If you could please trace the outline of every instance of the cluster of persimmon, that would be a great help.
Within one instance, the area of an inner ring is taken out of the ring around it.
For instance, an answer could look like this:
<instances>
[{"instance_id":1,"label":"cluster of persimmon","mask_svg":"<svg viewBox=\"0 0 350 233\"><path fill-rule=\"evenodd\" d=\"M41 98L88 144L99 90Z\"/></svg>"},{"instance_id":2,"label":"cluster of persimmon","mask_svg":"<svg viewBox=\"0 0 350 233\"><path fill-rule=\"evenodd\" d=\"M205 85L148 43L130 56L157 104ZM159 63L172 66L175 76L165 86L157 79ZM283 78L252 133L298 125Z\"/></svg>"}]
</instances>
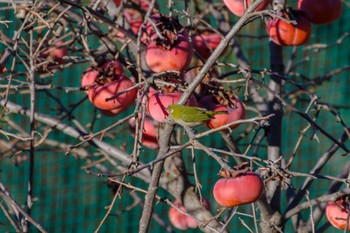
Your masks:
<instances>
[{"instance_id":1,"label":"cluster of persimmon","mask_svg":"<svg viewBox=\"0 0 350 233\"><path fill-rule=\"evenodd\" d=\"M166 107L178 102L182 94L183 87L194 78L195 72L187 70L195 54L202 60L208 59L220 42L222 37L218 34L207 30L197 31L190 36L188 29L182 26L175 17L170 17L159 14L156 5L141 37L141 41L146 47L145 61L151 70L155 73L174 71L181 73L176 79L172 78L164 79L170 84L160 87L155 85L150 88L146 96L146 114L143 123L142 145L155 150L159 147L158 140L158 131L159 123L165 123L169 113ZM115 116L131 107L144 90L135 86L135 79L127 77L122 66L117 60L104 60L99 66L88 68L81 77L81 85L87 95L90 102L104 114L108 116ZM324 24L332 22L339 18L343 9L341 0L298 0L297 10L287 11L280 11L281 17L297 23L294 24L280 18L270 19L267 23L267 31L272 41L279 45L286 46L295 46L303 44L308 40L311 34L311 24ZM223 177L217 181L213 189L213 196L217 203L224 207L230 208L258 201L264 190L264 184L260 176L253 172L244 170L235 172L223 171L219 174ZM245 109L243 103L230 92L226 92L218 84L210 85L210 77L201 84L206 86L205 90L191 95L185 105L202 107L214 111L224 111L228 113L217 115L204 124L210 128L216 128L241 119L245 118ZM119 0L113 0L118 5L131 4L122 8L123 20L133 34L137 36L144 21L144 12L148 11L150 6L150 0L134 0L123 3ZM350 230L349 211L349 202L348 197L342 197L333 202L328 202L326 209L326 214L330 223L337 228ZM175 208L171 207L169 211L170 222L177 228L182 230L198 227L198 223L190 217L181 213ZM68 53L62 41L57 41L50 50L43 53L42 58L52 60L49 64L60 64ZM232 13L241 17L251 2L250 0L223 0L225 4ZM120 42L125 42L128 38L122 31L116 31L115 36ZM135 136L135 124L140 118L130 118L129 123L132 135ZM270 4L271 0L264 0L255 11L263 10ZM186 208L177 200L173 204L186 213ZM211 209L209 202L203 198L203 204L207 210ZM5 67L0 67L0 74L7 71ZM232 129L238 125L231 125Z\"/></svg>"},{"instance_id":2,"label":"cluster of persimmon","mask_svg":"<svg viewBox=\"0 0 350 233\"><path fill-rule=\"evenodd\" d=\"M196 69L188 70L190 63L198 56L201 60L209 58L213 50L217 47L221 40L221 36L212 32L206 31L193 35L190 40L190 34L187 28L183 27L175 17L170 17L159 14L155 11L151 16L141 37L141 41L146 47L145 61L150 69L155 73L176 71L168 76L163 74L159 76L163 84L153 85L146 90L142 86L135 88L135 79L127 78L120 63L114 60L108 60L96 67L89 67L82 77L81 84L93 105L107 115L112 116L120 113L134 104L137 98L145 97L146 115L143 120L143 127L141 143L148 148L155 149L159 148L158 139L158 128L161 123L165 123L169 114L167 107L178 102L183 93L182 90L194 79ZM244 118L245 114L245 108L243 104L231 91L227 91L219 84L211 80L207 75L201 85L205 87L198 90L191 95L185 105L205 108L214 111L224 111L226 114L217 114L204 125L211 128L216 128ZM260 177L252 172L221 178L214 189L214 196L218 203L225 207L231 207L256 201L260 196L263 190L263 184ZM198 224L195 220L181 213L174 208L170 208L169 213L170 220L174 226L180 229L197 228ZM128 25L134 34L138 34L144 20L142 14L134 8L126 8L123 12ZM248 183L249 190L256 186L257 191L253 194L246 192L246 198L240 197L234 189L238 190ZM135 137L135 127L137 121L141 122L142 118L138 117L129 119L130 130ZM128 38L123 32L117 31L116 38L124 43ZM132 1L138 3L143 9L148 10L148 5L146 1ZM186 211L179 201L175 201L175 205L182 210ZM203 199L203 205L210 211L210 204ZM238 125L230 125L231 130ZM116 0L117 5L122 3Z\"/></svg>"},{"instance_id":3,"label":"cluster of persimmon","mask_svg":"<svg viewBox=\"0 0 350 233\"><path fill-rule=\"evenodd\" d=\"M298 46L307 42L311 35L312 24L325 24L330 23L338 19L342 15L343 8L341 0L298 0L296 10L284 10L279 13L281 18L274 18L267 21L267 31L270 38L274 43L283 46ZM232 207L241 204L249 203L257 200L263 191L263 184L260 177L255 173L245 173L232 178L224 172L224 177L217 182L214 187L214 199L221 205L227 207ZM326 207L326 215L329 222L336 228L344 230L350 230L350 222L349 218L350 204L349 197L340 197L335 201L329 202ZM250 4L250 0L224 0L225 4L232 13L238 16L242 16ZM271 0L265 0L257 7L256 12L265 9L269 4ZM296 24L280 19L284 18L290 21L295 21Z\"/></svg>"},{"instance_id":4,"label":"cluster of persimmon","mask_svg":"<svg viewBox=\"0 0 350 233\"><path fill-rule=\"evenodd\" d=\"M264 190L264 183L260 176L246 168L238 168L234 171L221 171L219 174L222 178L219 179L214 186L213 191L213 196L217 203L223 207L230 208L255 202L260 198ZM194 219L182 213L175 208L171 207L168 214L170 222L174 225L173 226L179 229L184 230L191 228L198 228L198 223ZM173 204L179 208L182 211L187 213L187 211L183 205L176 199ZM203 205L207 210L211 210L209 202L203 198L202 201Z\"/></svg>"},{"instance_id":5,"label":"cluster of persimmon","mask_svg":"<svg viewBox=\"0 0 350 233\"><path fill-rule=\"evenodd\" d=\"M318 1L308 0L298 0L297 6L297 10L289 11L290 12L284 11L281 13L283 17L287 19L296 21L296 24L292 24L285 21L281 19L277 19L269 20L267 24L267 30L270 37L272 41L279 45L286 46L296 46L301 45L307 42L311 35L312 28L312 24L323 24L330 23L334 21L340 17L342 13L342 4L341 0L322 0Z\"/></svg>"},{"instance_id":6,"label":"cluster of persimmon","mask_svg":"<svg viewBox=\"0 0 350 233\"><path fill-rule=\"evenodd\" d=\"M312 28L312 24L326 24L334 21L341 16L343 7L341 0L298 0L296 10L284 10L279 13L279 16L288 20L288 21L278 18L267 20L267 31L271 40L277 44L283 46L298 46L307 42L311 35ZM237 16L242 16L247 8L250 4L251 0L224 0L224 2L230 11ZM265 9L269 4L271 0L265 0L260 4L256 10L257 11ZM296 24L291 23L293 20Z\"/></svg>"},{"instance_id":7,"label":"cluster of persimmon","mask_svg":"<svg viewBox=\"0 0 350 233\"><path fill-rule=\"evenodd\" d=\"M206 31L190 36L189 30L181 25L177 17L172 17L159 14L156 5L141 36L141 41L146 48L145 61L152 72L157 73L176 71L177 77L162 77L162 81L168 83L161 86L153 84L147 91L146 98L146 116L143 122L143 130L141 143L148 148L158 149L158 123L165 123L169 114L167 107L172 104L176 104L182 95L182 91L193 79L196 74L188 70L190 63L198 57L206 60L221 41L221 36L213 32ZM139 85L135 88L135 78L127 78L121 64L114 60L107 60L100 65L88 68L82 76L81 83L91 103L105 115L114 116L126 110L133 105L138 97L143 96L144 88ZM202 85L208 85L204 92L193 94L185 104L189 106L202 107L216 111L226 111L227 114L219 114L204 124L210 128L216 128L245 117L245 108L241 101L230 92L225 92L223 88L217 87L224 95L215 95L214 91L209 92L208 79ZM146 12L149 8L149 2L145 0L136 0L125 3L116 0L115 4L131 4L131 6L125 5L122 12L125 20L131 32L137 35L144 20L144 15L132 4L136 4ZM123 43L129 38L120 30L115 32L117 39ZM136 119L130 119L129 124L134 137ZM236 124L230 128L236 128Z\"/></svg>"}]
</instances>

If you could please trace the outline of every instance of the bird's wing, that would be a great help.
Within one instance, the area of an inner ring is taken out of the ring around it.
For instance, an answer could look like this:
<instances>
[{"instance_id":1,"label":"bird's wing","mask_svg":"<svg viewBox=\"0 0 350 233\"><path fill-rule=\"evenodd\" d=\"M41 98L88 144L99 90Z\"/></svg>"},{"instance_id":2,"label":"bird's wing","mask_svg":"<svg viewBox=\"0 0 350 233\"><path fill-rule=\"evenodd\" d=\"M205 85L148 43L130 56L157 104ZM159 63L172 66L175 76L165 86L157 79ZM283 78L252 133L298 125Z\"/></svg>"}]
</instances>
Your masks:
<instances>
[{"instance_id":1,"label":"bird's wing","mask_svg":"<svg viewBox=\"0 0 350 233\"><path fill-rule=\"evenodd\" d=\"M203 112L199 112L201 113L191 114L186 113L181 115L181 119L185 122L201 122L206 121L212 118L211 116Z\"/></svg>"}]
</instances>

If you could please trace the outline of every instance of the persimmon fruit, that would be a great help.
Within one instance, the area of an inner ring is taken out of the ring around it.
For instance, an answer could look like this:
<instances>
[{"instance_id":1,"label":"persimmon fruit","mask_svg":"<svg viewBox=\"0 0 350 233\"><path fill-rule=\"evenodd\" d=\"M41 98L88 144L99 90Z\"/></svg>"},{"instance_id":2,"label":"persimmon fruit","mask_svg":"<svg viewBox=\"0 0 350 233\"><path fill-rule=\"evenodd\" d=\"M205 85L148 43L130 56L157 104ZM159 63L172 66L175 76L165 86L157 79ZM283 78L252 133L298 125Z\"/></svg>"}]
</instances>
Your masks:
<instances>
[{"instance_id":1,"label":"persimmon fruit","mask_svg":"<svg viewBox=\"0 0 350 233\"><path fill-rule=\"evenodd\" d=\"M174 207L170 207L168 214L169 219L173 226L181 230L186 230L190 228L196 228L198 227L198 223L192 218L182 213L175 208ZM177 200L175 200L174 203L179 209L185 212L187 212L187 211L183 205ZM203 199L203 204L206 209L209 210L211 209L210 204L206 199Z\"/></svg>"},{"instance_id":2,"label":"persimmon fruit","mask_svg":"<svg viewBox=\"0 0 350 233\"><path fill-rule=\"evenodd\" d=\"M205 31L197 35L194 35L192 39L192 43L193 47L202 58L207 59L209 58L213 51L214 51L221 41L221 37L219 34Z\"/></svg>"},{"instance_id":3,"label":"persimmon fruit","mask_svg":"<svg viewBox=\"0 0 350 233\"><path fill-rule=\"evenodd\" d=\"M264 185L262 180L259 175L253 172L247 172L240 174L235 177L225 177L218 180L215 184L213 191L214 198L218 204L222 206L231 208L237 206L254 202L258 200L262 194L264 190Z\"/></svg>"},{"instance_id":4,"label":"persimmon fruit","mask_svg":"<svg viewBox=\"0 0 350 233\"><path fill-rule=\"evenodd\" d=\"M116 61L108 60L97 70L93 68L89 68L83 75L81 81L81 86L85 89L89 99L92 104L96 107L101 110L106 110L106 114L108 113L113 114L117 114L125 110L131 106L135 102L136 94L136 89L131 87L135 84L131 79L126 77L124 73L121 65Z\"/></svg>"},{"instance_id":5,"label":"persimmon fruit","mask_svg":"<svg viewBox=\"0 0 350 233\"><path fill-rule=\"evenodd\" d=\"M283 46L298 46L303 44L307 42L311 35L312 29L311 23L301 14L295 13L295 19L297 23L296 25L287 22L279 18L274 19L270 19L267 24L267 31L271 40L277 44ZM284 16L288 16L285 13Z\"/></svg>"},{"instance_id":6,"label":"persimmon fruit","mask_svg":"<svg viewBox=\"0 0 350 233\"><path fill-rule=\"evenodd\" d=\"M156 93L149 98L146 104L146 109L148 114L155 120L161 123L165 123L167 118L169 114L167 107L172 104L176 104L179 100L181 96L184 93L178 92L175 92L171 93ZM186 104L186 105L191 106L197 106L198 104L196 99L192 94L189 99Z\"/></svg>"},{"instance_id":7,"label":"persimmon fruit","mask_svg":"<svg viewBox=\"0 0 350 233\"><path fill-rule=\"evenodd\" d=\"M298 0L298 6L297 4L298 9L305 13L305 17L312 23L317 24L323 24L330 23L336 20L341 16L343 9L343 5L341 0L316 0L318 1L312 0Z\"/></svg>"},{"instance_id":8,"label":"persimmon fruit","mask_svg":"<svg viewBox=\"0 0 350 233\"><path fill-rule=\"evenodd\" d=\"M212 111L227 111L227 114L218 114L213 117L213 118L206 122L206 126L210 128L217 128L232 122L239 120L244 119L245 115L245 108L243 104L239 99L232 97L231 96L230 102L233 103L232 106L227 105L223 105L219 103L217 103L215 97L211 95L209 95L201 98L198 105ZM231 130L232 129L236 128L239 124L235 124L230 126Z\"/></svg>"},{"instance_id":9,"label":"persimmon fruit","mask_svg":"<svg viewBox=\"0 0 350 233\"><path fill-rule=\"evenodd\" d=\"M150 31L146 26L146 31L148 31L150 41L147 46L145 59L147 64L153 72L163 72L172 70L182 72L187 68L191 61L193 54L193 50L192 45L189 39L188 32L179 22L176 17L169 17L161 15L157 15L152 18L158 29L157 33L153 26Z\"/></svg>"},{"instance_id":10,"label":"persimmon fruit","mask_svg":"<svg viewBox=\"0 0 350 233\"><path fill-rule=\"evenodd\" d=\"M158 131L155 125L155 124L154 120L150 117L149 116L145 116L142 134L142 139L141 144L146 147L152 149L157 149L159 148L158 139ZM135 137L135 130L136 124L136 120L134 117L129 120L129 126L131 133L132 136ZM140 123L141 123L140 119L139 122Z\"/></svg>"},{"instance_id":11,"label":"persimmon fruit","mask_svg":"<svg viewBox=\"0 0 350 233\"><path fill-rule=\"evenodd\" d=\"M332 201L327 203L326 210L326 215L328 220L331 224L333 226L336 228L343 230L346 228L348 222L348 226L347 230L350 230L350 221L348 218L349 210L349 206L350 205L345 202L343 197L340 198L339 198L334 202Z\"/></svg>"},{"instance_id":12,"label":"persimmon fruit","mask_svg":"<svg viewBox=\"0 0 350 233\"><path fill-rule=\"evenodd\" d=\"M250 4L251 0L224 0L225 5L226 5L231 12L237 16L241 16L245 13L246 9ZM257 7L256 11L260 11L265 9L268 5L270 2L270 0L265 0Z\"/></svg>"}]
</instances>

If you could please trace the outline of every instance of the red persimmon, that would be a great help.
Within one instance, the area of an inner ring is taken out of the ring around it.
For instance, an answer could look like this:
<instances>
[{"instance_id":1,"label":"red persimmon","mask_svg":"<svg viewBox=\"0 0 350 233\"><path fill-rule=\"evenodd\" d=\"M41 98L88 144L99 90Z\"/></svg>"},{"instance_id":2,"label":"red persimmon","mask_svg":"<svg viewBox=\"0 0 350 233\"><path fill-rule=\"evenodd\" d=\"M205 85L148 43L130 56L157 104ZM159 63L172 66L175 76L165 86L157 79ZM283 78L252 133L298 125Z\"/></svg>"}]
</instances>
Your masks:
<instances>
[{"instance_id":1,"label":"red persimmon","mask_svg":"<svg viewBox=\"0 0 350 233\"><path fill-rule=\"evenodd\" d=\"M201 106L209 110L214 111L227 111L227 114L219 114L215 115L212 119L206 122L206 126L210 128L217 128L219 127L238 120L244 119L245 115L245 108L242 102L238 99L232 97L230 101L232 103L234 103L234 106L227 106L216 103L215 98L214 96L205 96L200 99L199 104ZM230 126L231 129L235 128L240 124L236 124Z\"/></svg>"},{"instance_id":2,"label":"red persimmon","mask_svg":"<svg viewBox=\"0 0 350 233\"><path fill-rule=\"evenodd\" d=\"M198 227L198 223L192 218L182 213L175 208L174 207L170 207L168 214L170 222L172 223L172 225L178 229L182 230L186 230L190 228L196 228ZM175 200L174 203L179 209L185 212L187 212L187 211L183 205L177 200ZM206 209L209 210L211 209L210 204L206 199L203 199L203 204Z\"/></svg>"},{"instance_id":3,"label":"red persimmon","mask_svg":"<svg viewBox=\"0 0 350 233\"><path fill-rule=\"evenodd\" d=\"M231 12L237 16L241 16L245 13L246 9L250 4L251 0L224 0L225 5L226 5ZM270 0L265 0L257 7L256 11L260 11L265 9L268 5L270 2Z\"/></svg>"},{"instance_id":4,"label":"red persimmon","mask_svg":"<svg viewBox=\"0 0 350 233\"><path fill-rule=\"evenodd\" d=\"M264 190L264 185L262 180L259 175L253 172L246 172L234 177L222 178L217 181L214 187L213 192L214 197L217 202L221 205L225 207L233 207L254 202L258 200L262 194Z\"/></svg>"},{"instance_id":5,"label":"red persimmon","mask_svg":"<svg viewBox=\"0 0 350 233\"><path fill-rule=\"evenodd\" d=\"M151 117L147 116L145 116L142 134L142 139L141 143L146 147L152 149L157 149L159 148L158 139L158 130L155 126L155 123ZM136 126L135 118L131 118L129 121L130 130L133 137L135 137L135 124Z\"/></svg>"},{"instance_id":6,"label":"red persimmon","mask_svg":"<svg viewBox=\"0 0 350 233\"><path fill-rule=\"evenodd\" d=\"M205 59L209 58L209 57L216 48L221 41L221 37L219 34L205 31L200 34L193 36L192 41L193 48L197 51L200 56Z\"/></svg>"},{"instance_id":7,"label":"red persimmon","mask_svg":"<svg viewBox=\"0 0 350 233\"><path fill-rule=\"evenodd\" d=\"M122 67L117 61L112 61L110 60L105 62L103 66L98 69L98 70L90 68L83 74L81 82L82 87L85 88L89 99L93 105L102 110L111 111L112 114L116 114L121 112L125 110L129 107L135 102L136 94L136 89L131 87L134 85L131 79L128 78L124 75Z\"/></svg>"},{"instance_id":8,"label":"red persimmon","mask_svg":"<svg viewBox=\"0 0 350 233\"><path fill-rule=\"evenodd\" d=\"M349 209L349 204L346 203L342 197L333 202L328 202L326 208L326 215L328 220L331 224L332 225L337 228L343 230L346 228L348 222L348 226L347 230L350 230L350 220L348 219Z\"/></svg>"},{"instance_id":9,"label":"red persimmon","mask_svg":"<svg viewBox=\"0 0 350 233\"><path fill-rule=\"evenodd\" d=\"M294 25L283 20L278 18L269 20L267 24L267 31L269 35L271 40L277 44L283 46L296 46L301 45L307 42L311 35L312 28L310 22L304 17L300 14L295 13L295 20L298 24ZM288 16L287 13L283 15Z\"/></svg>"},{"instance_id":10,"label":"red persimmon","mask_svg":"<svg viewBox=\"0 0 350 233\"><path fill-rule=\"evenodd\" d=\"M343 9L342 1L340 0L316 0L318 1L312 0L298 0L298 9L304 12L306 17L311 23L318 24L324 24L332 22L336 20L341 16Z\"/></svg>"},{"instance_id":11,"label":"red persimmon","mask_svg":"<svg viewBox=\"0 0 350 233\"><path fill-rule=\"evenodd\" d=\"M172 93L156 93L149 98L146 104L146 109L148 114L155 120L162 123L165 123L167 118L169 114L167 107L172 104L176 104L180 98L182 94L181 92L174 92ZM186 104L186 105L193 106L197 106L197 101L196 99L192 94L189 100Z\"/></svg>"},{"instance_id":12,"label":"red persimmon","mask_svg":"<svg viewBox=\"0 0 350 233\"><path fill-rule=\"evenodd\" d=\"M157 72L161 72L173 70L178 71L183 71L187 68L191 61L193 53L193 49L191 44L188 38L184 34L179 34L174 44L169 47L165 47L161 44L155 41L150 42L146 50L146 60L147 64L151 69L152 71Z\"/></svg>"}]
</instances>

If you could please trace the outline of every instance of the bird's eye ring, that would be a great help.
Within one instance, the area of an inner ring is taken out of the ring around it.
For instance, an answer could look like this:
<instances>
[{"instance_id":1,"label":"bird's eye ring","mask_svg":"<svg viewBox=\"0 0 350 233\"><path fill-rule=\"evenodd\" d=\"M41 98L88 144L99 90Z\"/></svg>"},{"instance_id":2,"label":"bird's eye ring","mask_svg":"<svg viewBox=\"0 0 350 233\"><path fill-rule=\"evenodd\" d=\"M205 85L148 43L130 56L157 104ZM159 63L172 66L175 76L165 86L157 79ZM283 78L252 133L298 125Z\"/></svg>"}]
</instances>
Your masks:
<instances>
[{"instance_id":1,"label":"bird's eye ring","mask_svg":"<svg viewBox=\"0 0 350 233\"><path fill-rule=\"evenodd\" d=\"M169 112L172 113L175 111L173 109L169 109Z\"/></svg>"}]
</instances>

